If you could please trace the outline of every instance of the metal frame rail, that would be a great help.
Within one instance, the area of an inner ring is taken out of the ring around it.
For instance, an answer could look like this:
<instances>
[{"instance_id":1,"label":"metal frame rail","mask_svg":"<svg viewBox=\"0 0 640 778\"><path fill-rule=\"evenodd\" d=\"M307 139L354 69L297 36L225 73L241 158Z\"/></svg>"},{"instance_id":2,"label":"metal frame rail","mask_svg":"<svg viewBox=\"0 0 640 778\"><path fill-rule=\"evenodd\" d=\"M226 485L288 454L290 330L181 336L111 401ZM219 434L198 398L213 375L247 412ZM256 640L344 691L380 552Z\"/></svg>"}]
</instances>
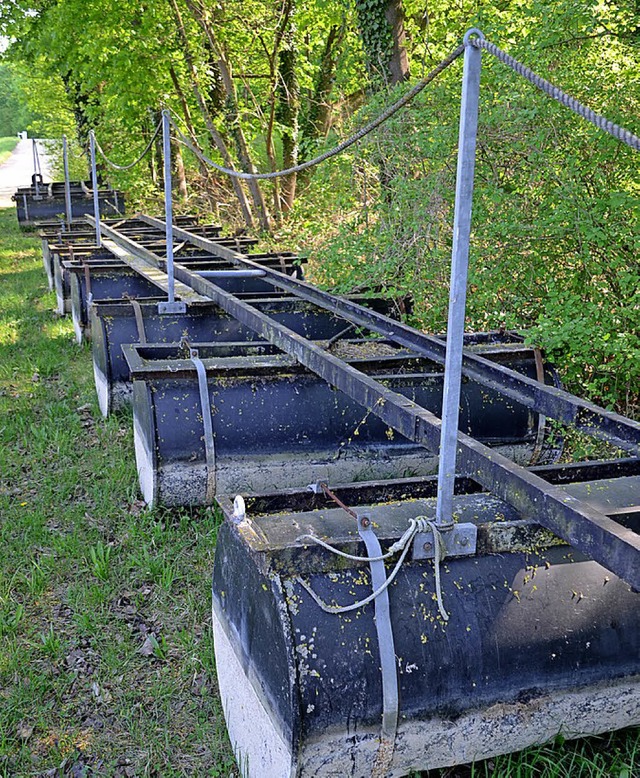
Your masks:
<instances>
[{"instance_id":1,"label":"metal frame rail","mask_svg":"<svg viewBox=\"0 0 640 778\"><path fill-rule=\"evenodd\" d=\"M468 377L513 399L531 409L565 424L574 425L577 429L606 441L636 456L640 455L640 423L606 410L560 389L543 384L465 350L463 357L462 373ZM174 235L206 251L244 267L263 270L265 279L282 289L339 315L356 325L366 327L401 345L444 365L446 357L446 345L442 340L418 331L386 316L344 299L322 291L303 281L292 278L252 262L247 256L174 226ZM164 221L141 214L140 219L151 226L164 229Z\"/></svg>"},{"instance_id":2,"label":"metal frame rail","mask_svg":"<svg viewBox=\"0 0 640 778\"><path fill-rule=\"evenodd\" d=\"M607 516L463 433L458 432L458 472L471 478L518 510L523 517L537 521L575 548L597 561L640 591L640 535ZM439 451L442 422L438 417L359 371L208 280L176 263L174 269L176 279L216 303L227 312L363 406L405 437L435 452ZM640 424L586 402L568 393L540 384L504 367L465 352L462 372L479 382L491 387L539 412L610 441L637 455L640 442ZM316 289L310 285L257 265L238 253L174 226L175 236L238 265L264 271L264 277L278 287L380 334L418 353L444 364L445 347L442 342L359 306ZM162 259L111 228L100 225L104 235L154 266L161 267ZM165 226L161 220L140 216L145 222L160 229Z\"/></svg>"}]
</instances>

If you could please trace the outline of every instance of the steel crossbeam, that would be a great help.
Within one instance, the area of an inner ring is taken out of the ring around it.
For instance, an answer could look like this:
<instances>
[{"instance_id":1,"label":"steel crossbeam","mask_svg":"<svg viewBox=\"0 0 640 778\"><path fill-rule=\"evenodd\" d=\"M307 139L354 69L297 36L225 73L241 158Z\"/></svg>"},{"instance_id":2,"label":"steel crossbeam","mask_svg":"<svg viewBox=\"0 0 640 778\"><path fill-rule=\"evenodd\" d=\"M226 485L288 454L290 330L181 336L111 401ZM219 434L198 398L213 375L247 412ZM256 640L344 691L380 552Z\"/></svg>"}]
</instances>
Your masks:
<instances>
[{"instance_id":1,"label":"steel crossbeam","mask_svg":"<svg viewBox=\"0 0 640 778\"><path fill-rule=\"evenodd\" d=\"M511 398L532 410L606 441L633 455L640 455L640 423L609 411L558 388L544 384L464 349L462 368L463 374L483 385ZM266 280L280 288L341 316L355 324L366 327L403 346L444 365L446 356L446 346L442 340L418 331L386 316L347 300L322 291L305 282L256 264L240 253L174 226L174 235L204 250L242 266L264 270ZM164 229L164 222L142 214L140 220L159 229Z\"/></svg>"},{"instance_id":2,"label":"steel crossbeam","mask_svg":"<svg viewBox=\"0 0 640 778\"><path fill-rule=\"evenodd\" d=\"M468 436L458 432L458 459L462 471L492 493L515 507L522 516L537 521L578 550L597 561L636 589L640 589L640 536L589 505L573 497L560 487L553 485ZM389 389L271 318L257 309L179 264L175 263L175 278L217 304L228 313L369 410L408 439L438 453L440 440L441 419L405 397ZM117 232L110 230L112 239L118 241ZM127 239L127 248L133 250L133 241ZM142 258L150 252L139 252Z\"/></svg>"},{"instance_id":3,"label":"steel crossbeam","mask_svg":"<svg viewBox=\"0 0 640 778\"><path fill-rule=\"evenodd\" d=\"M168 293L169 281L167 274L136 254L131 250L119 245L110 239L102 240L102 245L116 257L157 286L159 290ZM185 303L199 302L208 299L196 293L190 286L179 282L174 284L175 294Z\"/></svg>"}]
</instances>

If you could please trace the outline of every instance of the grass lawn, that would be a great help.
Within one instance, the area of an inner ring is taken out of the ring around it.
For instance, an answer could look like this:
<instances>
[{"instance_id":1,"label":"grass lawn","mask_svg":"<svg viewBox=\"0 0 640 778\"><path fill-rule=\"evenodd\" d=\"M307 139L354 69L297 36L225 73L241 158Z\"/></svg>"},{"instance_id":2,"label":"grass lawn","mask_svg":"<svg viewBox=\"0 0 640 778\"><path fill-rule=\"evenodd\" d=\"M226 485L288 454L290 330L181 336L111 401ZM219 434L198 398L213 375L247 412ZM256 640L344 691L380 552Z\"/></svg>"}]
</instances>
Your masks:
<instances>
[{"instance_id":1,"label":"grass lawn","mask_svg":"<svg viewBox=\"0 0 640 778\"><path fill-rule=\"evenodd\" d=\"M18 137L0 137L0 164L7 160L10 156L18 142Z\"/></svg>"},{"instance_id":2,"label":"grass lawn","mask_svg":"<svg viewBox=\"0 0 640 778\"><path fill-rule=\"evenodd\" d=\"M103 421L94 394L90 348L74 344L71 321L54 316L54 296L47 291L38 238L20 235L12 208L0 211L0 776L237 776L218 699L210 624L210 581L218 520L213 510L186 511L147 510L138 498L130 414L122 413ZM433 773L444 778L460 776L631 778L640 774L639 732L631 731L535 749L468 767Z\"/></svg>"},{"instance_id":3,"label":"grass lawn","mask_svg":"<svg viewBox=\"0 0 640 778\"><path fill-rule=\"evenodd\" d=\"M0 776L36 776L62 764L91 768L86 774L105 776L227 776L235 772L217 694L210 623L210 580L217 523L214 512L148 512L138 499L130 417L125 414L102 421L95 398L89 347L78 347L73 341L71 322L53 315L54 296L47 292L38 239L19 235L13 208L0 213Z\"/></svg>"}]
</instances>

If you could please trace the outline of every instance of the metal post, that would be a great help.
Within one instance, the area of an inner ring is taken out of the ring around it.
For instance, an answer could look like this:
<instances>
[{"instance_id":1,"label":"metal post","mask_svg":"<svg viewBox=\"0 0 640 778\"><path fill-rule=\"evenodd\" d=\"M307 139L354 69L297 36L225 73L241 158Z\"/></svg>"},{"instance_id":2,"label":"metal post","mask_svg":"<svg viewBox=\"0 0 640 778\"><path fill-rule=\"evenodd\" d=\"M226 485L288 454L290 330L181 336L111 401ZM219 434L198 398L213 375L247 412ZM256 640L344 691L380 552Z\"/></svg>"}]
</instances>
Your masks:
<instances>
[{"instance_id":1,"label":"metal post","mask_svg":"<svg viewBox=\"0 0 640 778\"><path fill-rule=\"evenodd\" d=\"M441 431L436 516L436 523L441 526L451 525L453 520L453 499L455 479L463 344L474 175L481 63L481 50L471 44L471 36L484 37L478 29L469 29L464 37L465 48L460 121L454 219L451 274Z\"/></svg>"},{"instance_id":2,"label":"metal post","mask_svg":"<svg viewBox=\"0 0 640 778\"><path fill-rule=\"evenodd\" d=\"M68 158L68 148L66 135L62 135L63 151L63 159L65 183L65 201L67 228L71 230L72 214L71 196L70 187L69 169Z\"/></svg>"},{"instance_id":3,"label":"metal post","mask_svg":"<svg viewBox=\"0 0 640 778\"><path fill-rule=\"evenodd\" d=\"M36 198L40 199L39 198L40 194L39 181L39 163L37 151L36 140L32 138L32 148L33 158L34 176L33 181L35 185L36 194Z\"/></svg>"},{"instance_id":4,"label":"metal post","mask_svg":"<svg viewBox=\"0 0 640 778\"><path fill-rule=\"evenodd\" d=\"M162 113L164 172L165 223L166 255L166 266L168 285L168 302L158 304L159 313L177 313L186 311L186 305L175 301L175 291L173 245L173 222L172 199L171 155L170 136L170 115L166 108Z\"/></svg>"},{"instance_id":5,"label":"metal post","mask_svg":"<svg viewBox=\"0 0 640 778\"><path fill-rule=\"evenodd\" d=\"M92 129L89 134L90 146L90 154L91 174L93 194L93 202L95 223L96 239L96 246L101 247L100 209L99 202L99 197L96 162L96 151L95 134Z\"/></svg>"}]
</instances>

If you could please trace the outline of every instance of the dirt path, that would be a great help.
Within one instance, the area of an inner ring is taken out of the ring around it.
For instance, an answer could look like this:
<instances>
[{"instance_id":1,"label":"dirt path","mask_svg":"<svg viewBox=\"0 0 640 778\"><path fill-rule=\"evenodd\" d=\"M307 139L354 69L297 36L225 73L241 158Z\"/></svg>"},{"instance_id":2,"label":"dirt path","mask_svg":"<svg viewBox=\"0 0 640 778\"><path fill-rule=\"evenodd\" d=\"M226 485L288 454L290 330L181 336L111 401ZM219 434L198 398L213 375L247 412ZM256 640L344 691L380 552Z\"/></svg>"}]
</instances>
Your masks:
<instances>
[{"instance_id":1,"label":"dirt path","mask_svg":"<svg viewBox=\"0 0 640 778\"><path fill-rule=\"evenodd\" d=\"M10 158L0 166L0 208L14 206L11 196L18 187L30 185L33 172L33 160L32 139L19 140ZM43 176L45 183L50 180L49 162L46 155L46 150L43 143L38 140L38 152Z\"/></svg>"}]
</instances>

